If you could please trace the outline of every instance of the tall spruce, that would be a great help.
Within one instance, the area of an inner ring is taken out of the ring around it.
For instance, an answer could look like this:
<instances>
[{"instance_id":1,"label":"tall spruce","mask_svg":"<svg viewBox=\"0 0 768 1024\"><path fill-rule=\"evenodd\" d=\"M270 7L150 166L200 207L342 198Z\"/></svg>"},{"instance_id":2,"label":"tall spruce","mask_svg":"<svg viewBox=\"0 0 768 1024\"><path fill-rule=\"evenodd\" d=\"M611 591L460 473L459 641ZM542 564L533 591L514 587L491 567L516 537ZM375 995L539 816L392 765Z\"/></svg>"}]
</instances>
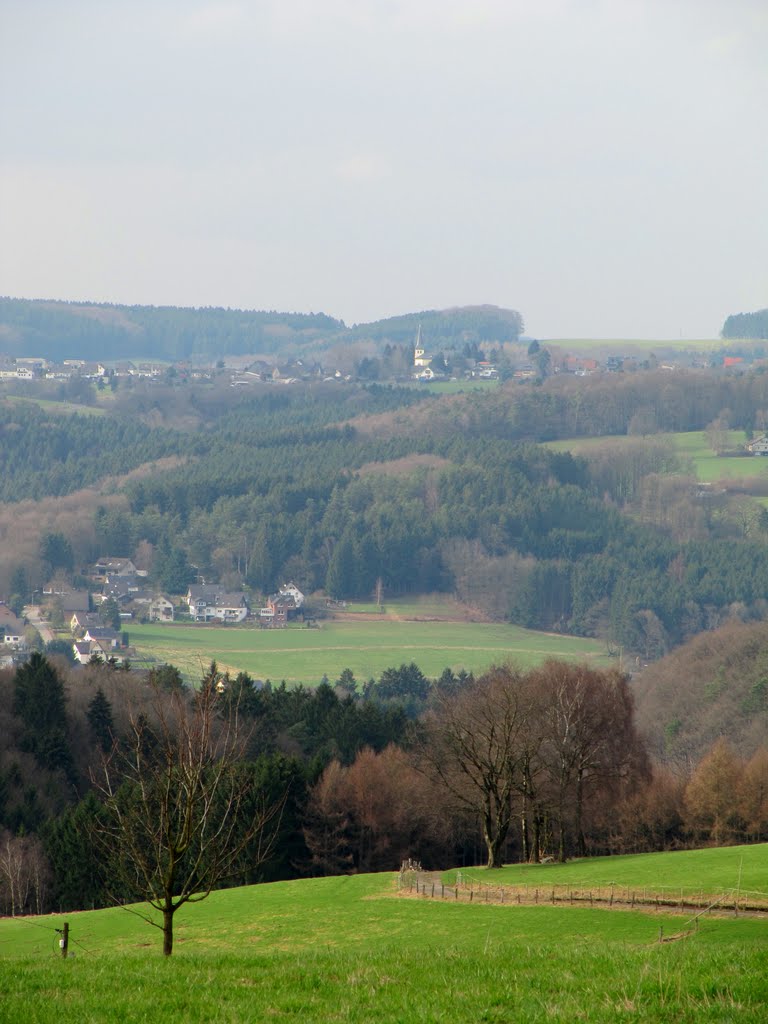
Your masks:
<instances>
[{"instance_id":1,"label":"tall spruce","mask_svg":"<svg viewBox=\"0 0 768 1024\"><path fill-rule=\"evenodd\" d=\"M102 688L99 686L94 696L88 705L87 716L92 738L100 747L102 751L106 752L110 750L114 742L115 732L111 705Z\"/></svg>"},{"instance_id":2,"label":"tall spruce","mask_svg":"<svg viewBox=\"0 0 768 1024\"><path fill-rule=\"evenodd\" d=\"M34 651L28 662L17 670L14 681L13 713L21 720L23 727L21 743L22 749L32 753L40 766L52 771L61 770L72 781L75 777L75 770L71 752L66 711L66 699L63 683L57 671L44 656Z\"/></svg>"}]
</instances>

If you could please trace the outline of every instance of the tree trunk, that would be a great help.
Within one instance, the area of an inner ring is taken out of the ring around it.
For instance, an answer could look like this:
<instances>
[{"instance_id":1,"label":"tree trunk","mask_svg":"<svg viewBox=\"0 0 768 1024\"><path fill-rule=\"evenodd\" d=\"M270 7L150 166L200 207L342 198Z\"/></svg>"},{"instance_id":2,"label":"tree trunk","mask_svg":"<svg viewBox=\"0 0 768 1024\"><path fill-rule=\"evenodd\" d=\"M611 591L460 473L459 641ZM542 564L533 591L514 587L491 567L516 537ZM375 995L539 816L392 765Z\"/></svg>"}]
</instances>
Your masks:
<instances>
[{"instance_id":1,"label":"tree trunk","mask_svg":"<svg viewBox=\"0 0 768 1024\"><path fill-rule=\"evenodd\" d=\"M533 814L533 838L530 849L529 858L529 862L536 863L540 862L541 852L542 826L541 814L534 805Z\"/></svg>"},{"instance_id":2,"label":"tree trunk","mask_svg":"<svg viewBox=\"0 0 768 1024\"><path fill-rule=\"evenodd\" d=\"M520 825L521 829L522 861L527 862L530 858L530 847L529 824L527 810L527 800L524 794L522 802L521 817Z\"/></svg>"},{"instance_id":3,"label":"tree trunk","mask_svg":"<svg viewBox=\"0 0 768 1024\"><path fill-rule=\"evenodd\" d=\"M488 857L487 868L494 869L503 867L502 849L504 841L503 837L497 836L493 839L486 833L485 837L488 850Z\"/></svg>"},{"instance_id":4,"label":"tree trunk","mask_svg":"<svg viewBox=\"0 0 768 1024\"><path fill-rule=\"evenodd\" d=\"M558 809L558 859L560 863L566 863L566 842L564 816L564 809L561 804Z\"/></svg>"},{"instance_id":5,"label":"tree trunk","mask_svg":"<svg viewBox=\"0 0 768 1024\"><path fill-rule=\"evenodd\" d=\"M502 852L508 829L496 822L491 814L487 813L483 815L483 832L488 852L487 868L501 868L503 864Z\"/></svg>"},{"instance_id":6,"label":"tree trunk","mask_svg":"<svg viewBox=\"0 0 768 1024\"><path fill-rule=\"evenodd\" d=\"M163 909L163 952L164 956L171 956L173 947L173 918L174 910L172 906L166 904Z\"/></svg>"},{"instance_id":7,"label":"tree trunk","mask_svg":"<svg viewBox=\"0 0 768 1024\"><path fill-rule=\"evenodd\" d=\"M583 818L583 772L579 771L577 782L576 817L576 831L579 857L586 857L586 841L582 826Z\"/></svg>"}]
</instances>

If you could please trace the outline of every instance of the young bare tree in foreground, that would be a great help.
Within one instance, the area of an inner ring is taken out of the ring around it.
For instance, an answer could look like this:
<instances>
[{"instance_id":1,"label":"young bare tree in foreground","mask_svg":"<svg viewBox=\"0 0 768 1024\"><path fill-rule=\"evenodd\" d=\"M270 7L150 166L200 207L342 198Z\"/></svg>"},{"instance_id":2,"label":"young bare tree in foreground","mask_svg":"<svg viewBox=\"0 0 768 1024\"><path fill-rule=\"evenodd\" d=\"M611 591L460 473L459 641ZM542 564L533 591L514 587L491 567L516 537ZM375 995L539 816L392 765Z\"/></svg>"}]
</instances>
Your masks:
<instances>
[{"instance_id":1,"label":"young bare tree in foreground","mask_svg":"<svg viewBox=\"0 0 768 1024\"><path fill-rule=\"evenodd\" d=\"M113 896L122 902L130 892L163 915L161 925L147 913L145 919L163 931L163 954L172 954L174 913L184 904L201 900L232 876L237 861L246 854L253 865L262 862L269 853L278 826L284 800L255 806L242 760L246 737L240 726L236 707L221 717L222 696L216 690L217 673L213 664L199 692L191 696L179 690L167 695L156 691L148 714L132 713L127 742L115 745L94 781L104 801L104 814L93 836L107 863ZM248 820L244 820L246 796L250 810Z\"/></svg>"}]
</instances>

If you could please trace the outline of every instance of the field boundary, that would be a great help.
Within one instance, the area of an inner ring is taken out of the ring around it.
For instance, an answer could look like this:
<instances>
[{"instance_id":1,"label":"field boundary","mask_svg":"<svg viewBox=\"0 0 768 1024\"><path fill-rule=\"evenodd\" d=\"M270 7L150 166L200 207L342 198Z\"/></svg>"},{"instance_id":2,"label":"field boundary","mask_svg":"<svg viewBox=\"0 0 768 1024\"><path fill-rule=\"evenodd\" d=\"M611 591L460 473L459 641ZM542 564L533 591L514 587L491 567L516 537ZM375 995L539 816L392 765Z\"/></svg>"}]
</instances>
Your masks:
<instances>
[{"instance_id":1,"label":"field boundary","mask_svg":"<svg viewBox=\"0 0 768 1024\"><path fill-rule=\"evenodd\" d=\"M455 884L445 883L440 874L412 871L401 871L398 876L397 890L399 896L499 905L560 905L597 907L603 909L632 909L681 914L693 912L692 922L704 914L760 916L768 914L768 893L731 889L686 891L684 887L661 887L657 889L614 884L606 886L585 886L562 883L510 885L483 882L458 871Z\"/></svg>"}]
</instances>

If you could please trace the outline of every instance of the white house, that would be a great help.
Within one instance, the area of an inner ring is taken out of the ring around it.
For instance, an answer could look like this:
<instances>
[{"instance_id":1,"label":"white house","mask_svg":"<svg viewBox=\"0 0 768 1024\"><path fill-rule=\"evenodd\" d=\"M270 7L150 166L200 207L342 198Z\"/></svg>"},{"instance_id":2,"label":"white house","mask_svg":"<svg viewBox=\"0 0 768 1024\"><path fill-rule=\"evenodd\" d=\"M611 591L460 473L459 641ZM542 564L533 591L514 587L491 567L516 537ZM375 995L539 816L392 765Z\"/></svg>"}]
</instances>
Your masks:
<instances>
[{"instance_id":1,"label":"white house","mask_svg":"<svg viewBox=\"0 0 768 1024\"><path fill-rule=\"evenodd\" d=\"M768 436L762 435L755 438L745 445L747 451L748 451L753 455L768 455Z\"/></svg>"},{"instance_id":2,"label":"white house","mask_svg":"<svg viewBox=\"0 0 768 1024\"><path fill-rule=\"evenodd\" d=\"M278 593L281 596L287 596L292 597L296 608L301 608L305 600L305 596L293 582L280 586Z\"/></svg>"},{"instance_id":3,"label":"white house","mask_svg":"<svg viewBox=\"0 0 768 1024\"><path fill-rule=\"evenodd\" d=\"M155 596L149 604L148 615L151 622L161 621L166 621L170 622L174 621L174 607L171 601L162 596Z\"/></svg>"},{"instance_id":4,"label":"white house","mask_svg":"<svg viewBox=\"0 0 768 1024\"><path fill-rule=\"evenodd\" d=\"M213 620L232 622L241 622L248 616L248 607L246 595L242 592L236 593L228 593L220 589L217 585L205 584L190 585L186 597L189 608L190 614L194 620L203 622Z\"/></svg>"}]
</instances>

